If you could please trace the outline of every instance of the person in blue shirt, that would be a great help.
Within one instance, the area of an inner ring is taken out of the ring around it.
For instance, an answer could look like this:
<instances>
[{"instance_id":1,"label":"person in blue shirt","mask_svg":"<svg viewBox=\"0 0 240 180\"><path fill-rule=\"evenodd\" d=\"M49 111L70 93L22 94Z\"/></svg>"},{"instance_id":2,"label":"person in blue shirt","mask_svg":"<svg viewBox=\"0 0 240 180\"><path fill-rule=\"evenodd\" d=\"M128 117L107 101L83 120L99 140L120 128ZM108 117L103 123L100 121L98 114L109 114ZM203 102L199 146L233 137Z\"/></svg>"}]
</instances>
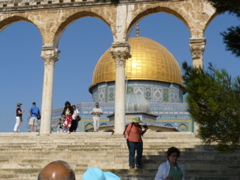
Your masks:
<instances>
[{"instance_id":1,"label":"person in blue shirt","mask_svg":"<svg viewBox=\"0 0 240 180\"><path fill-rule=\"evenodd\" d=\"M30 116L29 123L31 132L36 132L37 130L37 124L38 116L40 115L40 111L38 107L36 106L36 102L34 102L33 101L32 106L29 111L30 112Z\"/></svg>"}]
</instances>

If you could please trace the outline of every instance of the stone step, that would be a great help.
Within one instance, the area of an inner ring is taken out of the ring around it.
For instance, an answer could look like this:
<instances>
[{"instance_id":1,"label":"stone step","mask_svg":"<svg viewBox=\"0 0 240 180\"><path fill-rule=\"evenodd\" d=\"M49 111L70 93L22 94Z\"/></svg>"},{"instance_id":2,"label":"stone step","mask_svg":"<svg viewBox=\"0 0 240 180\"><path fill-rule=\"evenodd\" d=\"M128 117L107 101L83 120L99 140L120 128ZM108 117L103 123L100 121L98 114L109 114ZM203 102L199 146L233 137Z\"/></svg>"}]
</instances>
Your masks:
<instances>
[{"instance_id":1,"label":"stone step","mask_svg":"<svg viewBox=\"0 0 240 180\"><path fill-rule=\"evenodd\" d=\"M62 133L54 133L48 136L37 136L33 133L0 133L0 179L15 180L35 180L39 171L47 164L52 161L60 159L66 161L71 165L75 172L78 180L80 180L83 173L88 166L100 168L105 171L109 170L116 173L123 179L136 179L143 180L153 179L157 171L159 165L166 160L166 152L169 147L175 146L179 148L181 152L181 156L179 160L183 165L186 171L188 179L211 180L223 180L227 179L234 180L239 177L240 153L224 154L217 152L215 145L203 145L201 140L191 133L146 133L143 138L144 143L143 160L144 167L141 169L130 170L128 166L128 151L126 142L122 135L113 135L110 133L74 133L70 134Z\"/></svg>"},{"instance_id":2,"label":"stone step","mask_svg":"<svg viewBox=\"0 0 240 180\"><path fill-rule=\"evenodd\" d=\"M3 163L1 164L0 165L1 169L8 168L29 168L29 164L32 167L37 167L39 166L39 162L42 163L47 162L50 160L64 159L68 159L69 162L88 164L92 164L93 163L102 165L105 159L105 161L109 162L107 163L111 168L113 163L114 164L118 165L119 164L128 165L128 157L127 155L124 156L110 156L108 157L96 156L80 157L82 158L76 157L76 158L72 156L66 156L59 158L56 156L51 157L37 158L37 157L33 159L29 158L13 159L5 159L5 161L0 161ZM179 161L180 162L185 166L185 169L191 169L195 166L201 166L205 164L209 164L209 166L207 167L202 167L209 169L210 167L214 168L219 169L218 165L221 165L221 168L225 167L229 167L234 169L235 167L240 168L239 161L239 157L238 155L238 159L232 160L231 158L222 160L222 159L197 159L186 157L181 157ZM152 156L143 156L142 160L145 165L145 168L150 168L150 166L154 166L158 165L163 162L166 161L166 157ZM190 166L188 166L188 161L190 164ZM11 165L12 162L15 165ZM225 162L228 165L224 165ZM126 167L128 170L128 166Z\"/></svg>"},{"instance_id":3,"label":"stone step","mask_svg":"<svg viewBox=\"0 0 240 180\"><path fill-rule=\"evenodd\" d=\"M14 140L20 139L23 141L31 140L37 136L39 137L37 138L44 140L44 139L48 141L49 137L54 137L54 140L65 138L72 139L89 139L95 140L91 138L94 137L97 139L101 138L101 139L105 138L108 139L110 135L111 137L112 138L108 140L112 140L115 138L123 138L123 135L121 134L114 134L107 132L100 132L96 133L88 132L87 133L83 132L78 132L69 134L63 133L53 133L49 135L45 136L38 136L37 133L1 133L0 138L1 139L10 139ZM174 140L180 140L185 138L188 139L194 139L196 138L195 134L186 132L158 132L160 133L152 132L148 132L144 134L143 138L146 139L150 139L148 138L154 139L156 138L161 140L168 139L172 139L174 136ZM175 138L178 137L177 139ZM24 140L23 138L24 136Z\"/></svg>"}]
</instances>

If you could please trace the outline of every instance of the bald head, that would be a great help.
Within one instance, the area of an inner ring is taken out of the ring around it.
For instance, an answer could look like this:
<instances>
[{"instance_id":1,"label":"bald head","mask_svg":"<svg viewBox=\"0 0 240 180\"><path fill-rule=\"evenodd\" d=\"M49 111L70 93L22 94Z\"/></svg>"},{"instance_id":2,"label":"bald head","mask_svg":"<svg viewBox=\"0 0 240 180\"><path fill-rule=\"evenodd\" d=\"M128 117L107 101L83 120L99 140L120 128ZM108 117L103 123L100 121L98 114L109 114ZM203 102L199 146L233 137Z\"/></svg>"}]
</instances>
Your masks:
<instances>
[{"instance_id":1,"label":"bald head","mask_svg":"<svg viewBox=\"0 0 240 180\"><path fill-rule=\"evenodd\" d=\"M38 180L75 180L75 174L73 170L72 170L67 162L63 161L53 161L43 168L41 172L40 172L38 176Z\"/></svg>"}]
</instances>

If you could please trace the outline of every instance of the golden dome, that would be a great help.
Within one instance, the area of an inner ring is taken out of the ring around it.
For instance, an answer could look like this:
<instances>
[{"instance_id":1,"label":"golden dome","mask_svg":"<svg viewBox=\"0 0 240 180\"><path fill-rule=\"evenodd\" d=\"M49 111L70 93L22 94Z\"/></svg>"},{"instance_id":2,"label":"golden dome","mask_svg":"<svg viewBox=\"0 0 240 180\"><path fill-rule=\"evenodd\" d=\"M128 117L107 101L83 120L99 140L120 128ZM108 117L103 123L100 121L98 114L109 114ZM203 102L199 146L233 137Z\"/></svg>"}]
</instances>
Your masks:
<instances>
[{"instance_id":1,"label":"golden dome","mask_svg":"<svg viewBox=\"0 0 240 180\"><path fill-rule=\"evenodd\" d=\"M131 51L130 51L132 58L127 59L125 72L128 80L143 80L160 81L178 84L182 86L182 76L180 68L177 61L174 57L167 49L157 42L145 37L138 36L134 36L129 38L129 43L131 47ZM101 57L98 62L96 66L93 74L92 83L92 87L99 83L104 82L108 82L115 81L115 72L116 72L114 59L112 57L110 53L111 48L109 48Z\"/></svg>"}]
</instances>

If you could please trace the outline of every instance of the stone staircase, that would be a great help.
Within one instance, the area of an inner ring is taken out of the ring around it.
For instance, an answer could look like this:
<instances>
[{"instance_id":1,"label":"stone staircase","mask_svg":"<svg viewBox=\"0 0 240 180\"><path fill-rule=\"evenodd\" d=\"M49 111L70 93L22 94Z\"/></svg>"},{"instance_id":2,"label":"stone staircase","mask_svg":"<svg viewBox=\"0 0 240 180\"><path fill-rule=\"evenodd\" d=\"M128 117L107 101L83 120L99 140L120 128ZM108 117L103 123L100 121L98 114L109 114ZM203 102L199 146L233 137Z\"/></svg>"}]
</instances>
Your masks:
<instances>
[{"instance_id":1,"label":"stone staircase","mask_svg":"<svg viewBox=\"0 0 240 180\"><path fill-rule=\"evenodd\" d=\"M49 136L37 136L36 133L0 133L0 180L36 180L39 172L45 165L54 160L63 160L68 162L75 171L77 180L81 180L83 174L88 166L100 168L104 171L110 171L118 175L123 180L153 180L158 168L159 164L166 161L166 152L169 147L174 146L180 149L181 153L179 161L184 167L186 174L186 180L240 180L240 151L230 154L224 154L216 151L214 145L208 146L202 144L200 139L196 138L194 134L190 133L170 132L161 132L156 133L152 132L147 132L143 138L144 143L143 162L144 165L142 169L129 169L128 162L128 151L125 140L122 135L113 135L109 132L88 133L80 132L70 134L62 133L54 133Z\"/></svg>"}]
</instances>

